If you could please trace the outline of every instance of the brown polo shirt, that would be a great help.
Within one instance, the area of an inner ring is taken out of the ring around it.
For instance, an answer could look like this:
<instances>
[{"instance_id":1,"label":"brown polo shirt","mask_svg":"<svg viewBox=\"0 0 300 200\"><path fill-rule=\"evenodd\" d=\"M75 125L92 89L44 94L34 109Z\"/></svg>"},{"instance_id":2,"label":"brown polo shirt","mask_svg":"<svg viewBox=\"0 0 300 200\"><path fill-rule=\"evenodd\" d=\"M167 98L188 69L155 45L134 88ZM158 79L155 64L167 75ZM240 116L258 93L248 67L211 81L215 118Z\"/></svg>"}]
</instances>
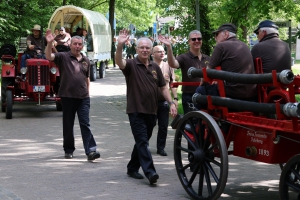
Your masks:
<instances>
[{"instance_id":1,"label":"brown polo shirt","mask_svg":"<svg viewBox=\"0 0 300 200\"><path fill-rule=\"evenodd\" d=\"M71 54L71 52L58 52L60 53L55 53L55 57L54 62L58 67L60 71L60 88L58 94L60 97L64 97L75 98L81 99L89 97L89 93L87 85L87 78L89 78L90 70L90 62L88 58L83 55L82 54L82 59L78 61L76 57Z\"/></svg>"},{"instance_id":2,"label":"brown polo shirt","mask_svg":"<svg viewBox=\"0 0 300 200\"><path fill-rule=\"evenodd\" d=\"M187 52L187 53L179 55L176 59L178 61L182 74L182 82L199 82L200 85L200 82L201 78L189 78L187 74L187 72L190 67L194 67L198 69L203 69L201 68L207 67L210 59L210 56L203 54L201 60L199 60L198 56L195 56L191 51ZM187 93L195 93L196 89L199 85L197 86L182 86L182 92Z\"/></svg>"},{"instance_id":3,"label":"brown polo shirt","mask_svg":"<svg viewBox=\"0 0 300 200\"><path fill-rule=\"evenodd\" d=\"M255 74L254 65L249 47L244 43L240 41L235 37L230 38L217 44L215 47L209 63L212 68L218 67L216 66L221 66L221 69L225 71L238 73L245 74ZM256 94L256 84L244 84L225 82L226 96L231 98L244 99L248 99L254 97Z\"/></svg>"},{"instance_id":4,"label":"brown polo shirt","mask_svg":"<svg viewBox=\"0 0 300 200\"><path fill-rule=\"evenodd\" d=\"M134 112L149 114L155 114L156 116L157 111L158 97L159 87L162 87L166 85L163 75L160 68L157 64L149 61L148 69L138 58L126 60L126 66L122 71L125 77L127 86L127 108L126 113L136 113Z\"/></svg>"}]
</instances>

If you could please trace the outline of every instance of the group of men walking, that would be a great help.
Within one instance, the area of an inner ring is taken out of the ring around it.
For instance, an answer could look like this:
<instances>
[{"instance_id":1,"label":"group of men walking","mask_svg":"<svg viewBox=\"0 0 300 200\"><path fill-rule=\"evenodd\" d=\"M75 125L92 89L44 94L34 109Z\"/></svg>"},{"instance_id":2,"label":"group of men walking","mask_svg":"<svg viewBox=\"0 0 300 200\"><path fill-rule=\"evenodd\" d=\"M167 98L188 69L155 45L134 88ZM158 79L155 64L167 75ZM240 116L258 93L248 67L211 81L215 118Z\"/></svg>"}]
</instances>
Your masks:
<instances>
[{"instance_id":1,"label":"group of men walking","mask_svg":"<svg viewBox=\"0 0 300 200\"><path fill-rule=\"evenodd\" d=\"M254 46L251 51L246 44L237 39L236 34L238 30L234 24L228 23L223 24L212 33L217 43L211 56L203 54L201 50L203 39L201 32L197 30L191 31L188 36L189 51L176 57L173 56L171 40L160 35L158 39L167 47L167 62L162 61L165 55L165 49L160 45L153 47L152 41L145 37L138 39L136 43L136 50L137 56L133 59L123 59L122 53L123 47L129 38L129 31L125 29L121 30L118 37L115 57L115 61L124 75L127 86L127 112L135 144L127 168L127 174L131 177L138 179L144 179L143 175L139 173L140 167L152 185L160 178L156 171L148 143L158 119L157 153L163 156L167 156L165 149L169 116L169 112L174 118L177 114L178 100L176 89L170 87L171 82L175 81L174 68L182 71L182 82L199 82L199 86L182 86L182 104L185 115L189 110L189 105L192 101L192 96L196 91L203 94L218 95L218 88L203 82L200 78L189 78L186 73L191 66L199 69L206 68L215 68L220 65L223 71L247 74L255 74L253 59L262 58L263 73L269 73L273 70L279 72L285 69L291 69L291 54L288 45L279 39L278 28L275 23L269 20L260 22L255 32L258 37L259 43ZM97 145L90 130L89 119L90 100L89 95L89 60L81 52L84 42L82 37L76 36L72 37L70 45L70 52L52 53L52 45L54 38L50 30L46 32L46 58L56 63L60 70L61 76L61 84L59 95L62 99L63 109L63 130L65 158L73 158L73 152L75 151L73 130L75 113L78 115L85 152L89 161L99 158L100 154L96 149ZM227 82L224 84L226 96L230 98L252 101L256 101L256 84L240 84ZM28 48L32 49L32 44L28 44ZM153 61L148 58L153 54Z\"/></svg>"}]
</instances>

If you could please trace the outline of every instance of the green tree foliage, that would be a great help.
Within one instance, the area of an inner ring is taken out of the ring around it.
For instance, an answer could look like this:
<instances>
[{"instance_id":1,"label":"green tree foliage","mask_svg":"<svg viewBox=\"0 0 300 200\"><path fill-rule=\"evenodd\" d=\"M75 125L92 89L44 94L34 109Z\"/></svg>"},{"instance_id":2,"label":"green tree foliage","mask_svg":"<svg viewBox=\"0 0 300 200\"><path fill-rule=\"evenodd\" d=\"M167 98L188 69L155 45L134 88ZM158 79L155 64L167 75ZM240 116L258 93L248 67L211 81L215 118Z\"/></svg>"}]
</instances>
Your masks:
<instances>
[{"instance_id":1,"label":"green tree foliage","mask_svg":"<svg viewBox=\"0 0 300 200\"><path fill-rule=\"evenodd\" d=\"M180 28L173 31L171 35L180 35L183 37L188 37L189 32L197 29L196 22L196 5L195 0L177 0L173 1L169 0L159 0L158 3L159 6L165 8L165 12L164 15L167 16L169 15L174 16L179 20L181 25ZM209 0L199 1L200 17L200 30L202 34L203 40L203 44L202 49L203 53L210 55L212 48L213 42L211 32L212 30L210 25L208 16L209 12ZM179 44L177 53L182 53L187 51L186 44Z\"/></svg>"},{"instance_id":2,"label":"green tree foliage","mask_svg":"<svg viewBox=\"0 0 300 200\"><path fill-rule=\"evenodd\" d=\"M21 37L26 37L30 33L32 28L33 28L34 24L38 24L45 28L46 28L49 19L55 8L55 1L48 1L40 0L36 1L30 0L17 0L11 1L0 1L0 8L2 12L0 14L0 45L7 43L14 44L18 43L18 39Z\"/></svg>"}]
</instances>

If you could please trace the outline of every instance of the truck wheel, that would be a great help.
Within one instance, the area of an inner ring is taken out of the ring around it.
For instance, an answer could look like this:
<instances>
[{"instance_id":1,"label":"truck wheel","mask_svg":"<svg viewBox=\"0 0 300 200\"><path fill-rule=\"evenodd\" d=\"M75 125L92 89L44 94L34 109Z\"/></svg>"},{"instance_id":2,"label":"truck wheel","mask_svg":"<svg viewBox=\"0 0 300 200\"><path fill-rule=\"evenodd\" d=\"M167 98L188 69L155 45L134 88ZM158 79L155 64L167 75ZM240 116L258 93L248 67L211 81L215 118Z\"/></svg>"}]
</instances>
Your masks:
<instances>
[{"instance_id":1,"label":"truck wheel","mask_svg":"<svg viewBox=\"0 0 300 200\"><path fill-rule=\"evenodd\" d=\"M6 119L12 119L12 111L13 99L12 92L11 90L7 90L6 93Z\"/></svg>"},{"instance_id":2,"label":"truck wheel","mask_svg":"<svg viewBox=\"0 0 300 200\"><path fill-rule=\"evenodd\" d=\"M5 112L6 94L6 87L12 84L12 79L10 78L2 78L1 81L1 106L2 112Z\"/></svg>"},{"instance_id":3,"label":"truck wheel","mask_svg":"<svg viewBox=\"0 0 300 200\"><path fill-rule=\"evenodd\" d=\"M96 65L95 64L91 64L90 69L90 81L96 81L97 73Z\"/></svg>"},{"instance_id":4,"label":"truck wheel","mask_svg":"<svg viewBox=\"0 0 300 200\"><path fill-rule=\"evenodd\" d=\"M100 62L99 72L99 76L100 78L104 78L105 77L106 67L104 62Z\"/></svg>"},{"instance_id":5,"label":"truck wheel","mask_svg":"<svg viewBox=\"0 0 300 200\"><path fill-rule=\"evenodd\" d=\"M6 87L3 82L3 78L2 77L1 86L1 108L2 112L5 112L5 105L4 105L6 101Z\"/></svg>"},{"instance_id":6,"label":"truck wheel","mask_svg":"<svg viewBox=\"0 0 300 200\"><path fill-rule=\"evenodd\" d=\"M56 107L57 111L62 111L62 105L61 101L56 101Z\"/></svg>"}]
</instances>

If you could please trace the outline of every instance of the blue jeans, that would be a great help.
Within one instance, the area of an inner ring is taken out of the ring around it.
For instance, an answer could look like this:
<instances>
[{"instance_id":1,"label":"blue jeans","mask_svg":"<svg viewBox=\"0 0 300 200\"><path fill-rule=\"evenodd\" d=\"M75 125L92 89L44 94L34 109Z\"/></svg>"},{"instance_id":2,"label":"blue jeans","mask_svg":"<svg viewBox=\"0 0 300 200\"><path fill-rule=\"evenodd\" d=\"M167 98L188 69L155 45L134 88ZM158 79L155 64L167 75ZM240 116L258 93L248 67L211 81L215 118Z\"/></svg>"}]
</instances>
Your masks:
<instances>
[{"instance_id":1,"label":"blue jeans","mask_svg":"<svg viewBox=\"0 0 300 200\"><path fill-rule=\"evenodd\" d=\"M167 101L162 100L164 101L158 101L158 105L157 118L158 124L157 143L157 150L162 150L165 148L166 144L167 134L169 119L169 106L167 102Z\"/></svg>"},{"instance_id":2,"label":"blue jeans","mask_svg":"<svg viewBox=\"0 0 300 200\"><path fill-rule=\"evenodd\" d=\"M21 57L21 68L27 67L26 66L26 60L32 58L34 58L28 54L23 54ZM43 54L36 57L37 58L41 58L46 59L45 55Z\"/></svg>"},{"instance_id":3,"label":"blue jeans","mask_svg":"<svg viewBox=\"0 0 300 200\"><path fill-rule=\"evenodd\" d=\"M131 155L131 159L128 164L127 168L129 172L138 172L138 171L141 166L144 173L147 177L156 172L153 162L152 156L150 151L149 148L149 139L151 138L153 129L155 125L156 121L156 115L139 113L130 113L128 114L133 137L134 135L135 144Z\"/></svg>"},{"instance_id":4,"label":"blue jeans","mask_svg":"<svg viewBox=\"0 0 300 200\"><path fill-rule=\"evenodd\" d=\"M65 153L73 153L75 150L74 127L75 116L77 112L77 114L81 132L84 148L87 156L90 152L95 151L97 146L93 136L90 129L89 118L90 102L90 98L79 99L73 98L61 97L62 106L63 110L63 146Z\"/></svg>"}]
</instances>

